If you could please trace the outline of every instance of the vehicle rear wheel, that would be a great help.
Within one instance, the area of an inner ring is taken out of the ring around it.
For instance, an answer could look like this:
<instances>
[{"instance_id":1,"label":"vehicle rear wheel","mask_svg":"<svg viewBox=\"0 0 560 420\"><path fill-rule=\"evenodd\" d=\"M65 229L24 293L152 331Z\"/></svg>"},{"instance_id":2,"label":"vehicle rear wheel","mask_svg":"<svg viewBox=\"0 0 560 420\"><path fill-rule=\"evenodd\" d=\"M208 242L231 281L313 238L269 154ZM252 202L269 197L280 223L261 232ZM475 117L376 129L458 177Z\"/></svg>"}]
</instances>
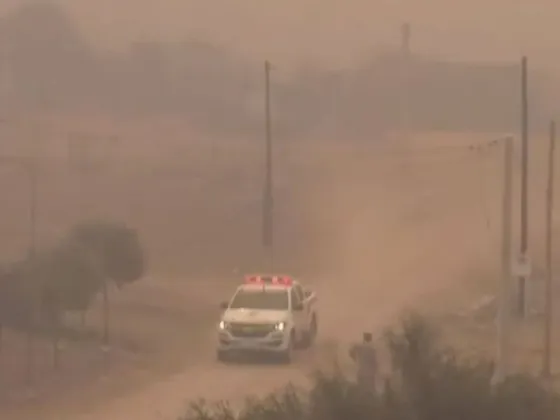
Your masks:
<instances>
[{"instance_id":1,"label":"vehicle rear wheel","mask_svg":"<svg viewBox=\"0 0 560 420\"><path fill-rule=\"evenodd\" d=\"M306 348L311 347L314 342L317 335L318 328L318 324L317 319L315 315L313 315L309 328L309 329L304 335L303 342L303 346L302 347Z\"/></svg>"},{"instance_id":2,"label":"vehicle rear wheel","mask_svg":"<svg viewBox=\"0 0 560 420\"><path fill-rule=\"evenodd\" d=\"M317 336L318 330L318 321L316 315L314 314L312 318L312 319L309 332L309 339L310 345L313 344Z\"/></svg>"}]
</instances>

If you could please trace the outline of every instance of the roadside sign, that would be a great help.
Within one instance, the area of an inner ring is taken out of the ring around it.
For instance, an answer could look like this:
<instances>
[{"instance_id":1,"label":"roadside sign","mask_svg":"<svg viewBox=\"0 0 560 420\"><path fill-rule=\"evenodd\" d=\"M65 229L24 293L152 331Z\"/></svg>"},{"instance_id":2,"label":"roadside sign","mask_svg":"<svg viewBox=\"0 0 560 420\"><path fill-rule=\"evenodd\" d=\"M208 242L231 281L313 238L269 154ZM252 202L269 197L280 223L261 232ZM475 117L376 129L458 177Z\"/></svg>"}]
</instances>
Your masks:
<instances>
[{"instance_id":1,"label":"roadside sign","mask_svg":"<svg viewBox=\"0 0 560 420\"><path fill-rule=\"evenodd\" d=\"M524 277L526 278L531 276L532 270L532 266L530 258L526 255L519 255L513 264L512 270L512 274L516 277Z\"/></svg>"}]
</instances>

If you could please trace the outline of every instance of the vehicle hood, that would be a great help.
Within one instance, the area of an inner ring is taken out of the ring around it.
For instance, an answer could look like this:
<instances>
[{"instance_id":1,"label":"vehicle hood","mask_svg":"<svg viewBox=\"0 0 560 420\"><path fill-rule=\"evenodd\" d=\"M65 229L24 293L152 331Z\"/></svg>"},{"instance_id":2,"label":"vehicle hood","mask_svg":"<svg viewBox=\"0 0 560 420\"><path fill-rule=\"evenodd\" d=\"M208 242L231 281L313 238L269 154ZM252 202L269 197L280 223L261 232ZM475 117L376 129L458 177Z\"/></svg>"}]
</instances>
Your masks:
<instances>
[{"instance_id":1,"label":"vehicle hood","mask_svg":"<svg viewBox=\"0 0 560 420\"><path fill-rule=\"evenodd\" d=\"M287 312L279 310L265 310L243 309L229 309L224 312L222 319L226 322L247 323L272 323L287 321Z\"/></svg>"}]
</instances>

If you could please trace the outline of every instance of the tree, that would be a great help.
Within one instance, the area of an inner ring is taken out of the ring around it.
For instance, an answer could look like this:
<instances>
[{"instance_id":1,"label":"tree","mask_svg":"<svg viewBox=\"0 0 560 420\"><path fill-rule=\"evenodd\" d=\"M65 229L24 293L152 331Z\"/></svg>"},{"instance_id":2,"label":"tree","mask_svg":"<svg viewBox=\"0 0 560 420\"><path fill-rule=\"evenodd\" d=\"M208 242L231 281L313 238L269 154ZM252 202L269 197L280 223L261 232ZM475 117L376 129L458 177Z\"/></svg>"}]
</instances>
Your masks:
<instances>
[{"instance_id":1,"label":"tree","mask_svg":"<svg viewBox=\"0 0 560 420\"><path fill-rule=\"evenodd\" d=\"M64 241L48 254L39 265L37 277L41 277L42 305L45 310L66 311L84 311L89 307L95 296L101 289L105 280L105 275L101 268L98 256L82 244L68 241Z\"/></svg>"},{"instance_id":2,"label":"tree","mask_svg":"<svg viewBox=\"0 0 560 420\"><path fill-rule=\"evenodd\" d=\"M96 255L105 278L114 282L119 288L142 277L145 270L145 256L136 231L120 223L97 221L92 221L79 224L73 228L68 236L67 241L84 246Z\"/></svg>"},{"instance_id":3,"label":"tree","mask_svg":"<svg viewBox=\"0 0 560 420\"><path fill-rule=\"evenodd\" d=\"M107 281L112 281L120 288L139 279L145 272L144 254L136 232L122 224L109 222L86 222L75 226L65 238L54 248L38 253L34 258L16 262L5 266L0 272L0 324L26 329L34 326L35 319L42 320L41 325L51 327L59 324L64 313L70 311L86 311Z\"/></svg>"}]
</instances>

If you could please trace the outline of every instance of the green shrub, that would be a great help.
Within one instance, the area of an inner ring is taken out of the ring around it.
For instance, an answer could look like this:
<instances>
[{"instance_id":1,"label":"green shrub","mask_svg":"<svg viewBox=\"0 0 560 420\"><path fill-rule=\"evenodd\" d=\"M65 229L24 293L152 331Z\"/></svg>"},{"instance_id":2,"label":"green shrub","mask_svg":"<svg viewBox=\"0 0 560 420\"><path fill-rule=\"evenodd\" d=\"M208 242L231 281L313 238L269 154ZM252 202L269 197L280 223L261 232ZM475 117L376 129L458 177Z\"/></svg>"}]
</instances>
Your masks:
<instances>
[{"instance_id":1,"label":"green shrub","mask_svg":"<svg viewBox=\"0 0 560 420\"><path fill-rule=\"evenodd\" d=\"M32 319L38 319L43 325L59 321L62 314L67 311L85 311L102 289L105 282L112 281L119 287L137 280L144 274L145 268L144 254L137 233L119 222L84 222L75 226L61 242L51 249L36 253L34 257L9 264L0 271L0 324L21 328L26 328L39 324Z\"/></svg>"},{"instance_id":2,"label":"green shrub","mask_svg":"<svg viewBox=\"0 0 560 420\"><path fill-rule=\"evenodd\" d=\"M204 401L193 404L181 420L227 420L237 418L243 420L460 420L555 420L560 418L560 401L557 394L546 391L534 377L520 375L509 377L499 384L492 387L493 363L486 360L464 360L455 350L438 345L436 331L421 318L413 315L403 319L399 329L391 329L386 333L384 342L391 356L391 371L377 390L364 390L339 370L332 374L317 373L308 391L296 390L290 386L282 392L264 398L249 400L238 415L226 403L210 404Z\"/></svg>"},{"instance_id":3,"label":"green shrub","mask_svg":"<svg viewBox=\"0 0 560 420\"><path fill-rule=\"evenodd\" d=\"M66 240L73 243L81 244L97 255L107 279L115 282L119 287L137 280L145 273L145 256L136 231L120 223L99 221L90 221L79 224L72 228Z\"/></svg>"},{"instance_id":4,"label":"green shrub","mask_svg":"<svg viewBox=\"0 0 560 420\"><path fill-rule=\"evenodd\" d=\"M41 275L44 279L42 288L44 304L62 311L82 311L86 310L103 287L106 280L99 264L97 256L84 246L80 244L71 242L63 242L51 252L43 265Z\"/></svg>"}]
</instances>

